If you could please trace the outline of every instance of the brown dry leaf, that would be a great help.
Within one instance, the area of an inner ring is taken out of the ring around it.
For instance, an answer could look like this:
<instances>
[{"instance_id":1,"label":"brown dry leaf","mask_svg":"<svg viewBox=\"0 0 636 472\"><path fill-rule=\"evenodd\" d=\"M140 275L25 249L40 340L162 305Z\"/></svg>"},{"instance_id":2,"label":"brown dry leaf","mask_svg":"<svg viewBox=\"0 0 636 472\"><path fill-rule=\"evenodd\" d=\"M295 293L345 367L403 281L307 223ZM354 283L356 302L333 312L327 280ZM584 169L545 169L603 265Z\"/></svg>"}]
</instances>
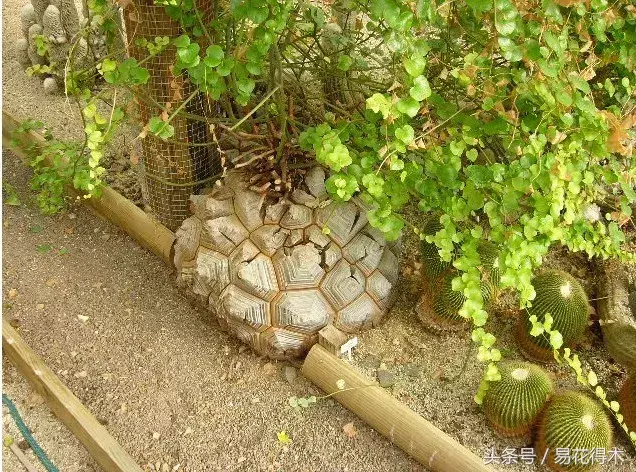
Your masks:
<instances>
[{"instance_id":1,"label":"brown dry leaf","mask_svg":"<svg viewBox=\"0 0 636 472\"><path fill-rule=\"evenodd\" d=\"M139 156L134 150L130 155L130 160L131 164L136 166L139 162Z\"/></svg>"},{"instance_id":2,"label":"brown dry leaf","mask_svg":"<svg viewBox=\"0 0 636 472\"><path fill-rule=\"evenodd\" d=\"M74 227L67 227L63 229L64 233L69 235L74 233Z\"/></svg>"},{"instance_id":3,"label":"brown dry leaf","mask_svg":"<svg viewBox=\"0 0 636 472\"><path fill-rule=\"evenodd\" d=\"M133 22L137 22L139 21L137 16L135 12L131 12L128 14L128 18Z\"/></svg>"},{"instance_id":4,"label":"brown dry leaf","mask_svg":"<svg viewBox=\"0 0 636 472\"><path fill-rule=\"evenodd\" d=\"M584 3L589 6L589 0L556 0L556 3L561 6L565 7L569 7L580 3Z\"/></svg>"},{"instance_id":5,"label":"brown dry leaf","mask_svg":"<svg viewBox=\"0 0 636 472\"><path fill-rule=\"evenodd\" d=\"M125 9L126 8L132 4L132 0L117 0L117 1L121 7Z\"/></svg>"},{"instance_id":6,"label":"brown dry leaf","mask_svg":"<svg viewBox=\"0 0 636 472\"><path fill-rule=\"evenodd\" d=\"M611 214L611 218L618 223L619 226L621 227L625 225L630 221L630 217L625 214L621 212L612 212Z\"/></svg>"},{"instance_id":7,"label":"brown dry leaf","mask_svg":"<svg viewBox=\"0 0 636 472\"><path fill-rule=\"evenodd\" d=\"M433 380L438 380L444 377L444 371L442 368L438 368L433 374L432 376Z\"/></svg>"},{"instance_id":8,"label":"brown dry leaf","mask_svg":"<svg viewBox=\"0 0 636 472\"><path fill-rule=\"evenodd\" d=\"M345 424L342 429L345 434L351 439L353 439L357 436L358 432L353 423L354 422L350 422L350 423Z\"/></svg>"},{"instance_id":9,"label":"brown dry leaf","mask_svg":"<svg viewBox=\"0 0 636 472\"><path fill-rule=\"evenodd\" d=\"M13 299L17 297L18 293L18 290L14 288L13 288L8 291L8 297L9 299Z\"/></svg>"},{"instance_id":10,"label":"brown dry leaf","mask_svg":"<svg viewBox=\"0 0 636 472\"><path fill-rule=\"evenodd\" d=\"M169 117L169 116L168 112L164 110L161 114L160 116L161 120L165 122L168 121Z\"/></svg>"},{"instance_id":11,"label":"brown dry leaf","mask_svg":"<svg viewBox=\"0 0 636 472\"><path fill-rule=\"evenodd\" d=\"M139 134L138 137L140 139L145 139L149 131L148 126L149 125L146 125Z\"/></svg>"},{"instance_id":12,"label":"brown dry leaf","mask_svg":"<svg viewBox=\"0 0 636 472\"><path fill-rule=\"evenodd\" d=\"M607 141L606 145L608 152L617 153L627 157L631 156L633 149L633 145L624 145L623 143L629 140L628 131L636 125L636 113L626 116L621 123L620 119L613 114L607 111L600 112L605 116L609 123L610 127L610 135Z\"/></svg>"}]
</instances>

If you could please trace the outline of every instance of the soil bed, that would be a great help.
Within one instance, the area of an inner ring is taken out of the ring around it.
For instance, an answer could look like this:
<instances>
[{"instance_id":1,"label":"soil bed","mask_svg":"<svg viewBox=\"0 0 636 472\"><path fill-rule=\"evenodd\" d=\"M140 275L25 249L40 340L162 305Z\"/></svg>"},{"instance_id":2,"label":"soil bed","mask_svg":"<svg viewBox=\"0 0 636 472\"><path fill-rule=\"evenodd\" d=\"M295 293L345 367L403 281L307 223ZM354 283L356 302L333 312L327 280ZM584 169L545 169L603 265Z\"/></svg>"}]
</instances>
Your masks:
<instances>
[{"instance_id":1,"label":"soil bed","mask_svg":"<svg viewBox=\"0 0 636 472\"><path fill-rule=\"evenodd\" d=\"M211 315L192 308L177 289L166 266L119 231L81 207L51 218L39 215L28 186L30 171L9 154L3 155L3 180L15 186L23 206L3 206L3 314L17 326L25 339L145 470L180 470L194 472L216 470L257 471L414 471L425 470L332 400L322 401L299 414L288 405L288 398L319 393L287 364L268 362L214 326ZM528 440L502 440L491 431L473 399L482 371L467 331L443 337L426 333L413 311L419 289L417 242L412 235L406 235L398 302L381 327L360 335L360 346L354 353L353 365L374 378L382 366L384 381L395 396L481 457L492 448L500 455L506 447L528 447ZM14 46L19 30L18 12L24 0L8 0L3 3L3 95L5 108L19 119L35 117L47 123L59 137L81 137L78 113L63 96L46 96L38 78L27 78L14 58ZM3 362L4 387L49 455L64 472L99 470L87 453L60 423L38 401L13 367ZM594 322L578 348L584 363L596 372L613 400L626 372L609 360L595 315ZM518 358L512 336L515 320L510 315L516 304L513 297L503 297L489 324L506 358ZM114 188L141 205L134 167L125 152L110 156L107 167L118 174L107 178ZM583 283L592 299L595 279L586 260L556 249L545 264L569 271ZM549 367L562 387L573 386L573 376L564 368ZM624 455L626 462L606 469L619 472L635 470L634 456ZM15 458L6 448L2 464L9 470L21 470ZM20 439L4 409L3 433ZM539 470L539 466L500 465L496 470L517 471ZM617 433L615 446L629 452L630 448L623 435ZM277 433L285 430L293 440L287 446L277 441Z\"/></svg>"}]
</instances>

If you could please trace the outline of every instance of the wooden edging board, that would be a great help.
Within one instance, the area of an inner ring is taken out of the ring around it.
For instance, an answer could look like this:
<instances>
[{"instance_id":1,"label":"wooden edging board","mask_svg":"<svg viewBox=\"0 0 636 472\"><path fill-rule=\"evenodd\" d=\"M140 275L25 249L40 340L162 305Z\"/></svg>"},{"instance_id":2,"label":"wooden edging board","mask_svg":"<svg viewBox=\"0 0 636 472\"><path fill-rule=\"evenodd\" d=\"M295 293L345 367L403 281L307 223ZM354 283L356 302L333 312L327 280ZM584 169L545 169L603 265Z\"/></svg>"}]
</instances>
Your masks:
<instances>
[{"instance_id":1,"label":"wooden edging board","mask_svg":"<svg viewBox=\"0 0 636 472\"><path fill-rule=\"evenodd\" d=\"M122 229L132 237L141 245L162 258L169 267L173 267L173 246L175 239L174 233L142 210L129 200L108 186L104 186L100 198L81 198L81 200L103 217ZM21 124L4 109L2 115L2 129L3 147L11 148L14 153L24 159L28 158L21 148L11 146L11 137ZM30 131L24 139L26 145L41 146L45 141L43 137L36 132ZM75 193L69 187L69 193Z\"/></svg>"},{"instance_id":2,"label":"wooden edging board","mask_svg":"<svg viewBox=\"0 0 636 472\"><path fill-rule=\"evenodd\" d=\"M50 408L55 414L78 439L84 446L99 465L107 472L142 472L142 470L132 458L96 419L90 412L41 359L26 343L13 327L3 317L2 324L2 342L3 352L18 370L44 399Z\"/></svg>"},{"instance_id":3,"label":"wooden edging board","mask_svg":"<svg viewBox=\"0 0 636 472\"><path fill-rule=\"evenodd\" d=\"M335 356L319 345L313 345L302 367L303 375L389 440L428 469L435 472L485 472L493 470L485 465L483 461L462 445L409 408L370 379L354 370L351 366Z\"/></svg>"}]
</instances>

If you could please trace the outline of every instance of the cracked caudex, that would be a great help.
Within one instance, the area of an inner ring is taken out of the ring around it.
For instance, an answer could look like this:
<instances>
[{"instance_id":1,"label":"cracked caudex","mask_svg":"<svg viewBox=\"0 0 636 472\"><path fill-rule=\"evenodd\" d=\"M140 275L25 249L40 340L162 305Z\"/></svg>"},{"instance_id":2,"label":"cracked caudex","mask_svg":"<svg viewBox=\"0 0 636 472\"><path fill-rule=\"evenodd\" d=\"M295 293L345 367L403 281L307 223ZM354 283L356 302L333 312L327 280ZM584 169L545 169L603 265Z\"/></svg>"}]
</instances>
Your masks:
<instances>
[{"instance_id":1,"label":"cracked caudex","mask_svg":"<svg viewBox=\"0 0 636 472\"><path fill-rule=\"evenodd\" d=\"M280 359L303 356L317 340L318 331L329 324L347 332L355 332L375 326L393 303L393 288L398 276L399 243L387 243L379 232L368 224L365 205L356 199L340 204L329 201L325 188L325 171L317 166L306 173L304 183L286 199L271 201L249 189L242 173L232 172L226 176L224 183L209 194L192 196L192 214L176 233L175 262L178 272L178 284L198 303L214 312L220 324L261 354Z\"/></svg>"}]
</instances>

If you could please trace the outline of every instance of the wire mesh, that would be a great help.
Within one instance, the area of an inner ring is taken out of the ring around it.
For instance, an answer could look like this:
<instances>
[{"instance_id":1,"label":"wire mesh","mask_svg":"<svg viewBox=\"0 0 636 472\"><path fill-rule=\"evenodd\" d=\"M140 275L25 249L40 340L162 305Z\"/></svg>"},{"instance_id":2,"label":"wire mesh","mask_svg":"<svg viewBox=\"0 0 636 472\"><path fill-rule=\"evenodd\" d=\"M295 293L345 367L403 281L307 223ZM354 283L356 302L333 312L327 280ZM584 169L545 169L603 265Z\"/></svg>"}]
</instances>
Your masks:
<instances>
[{"instance_id":1,"label":"wire mesh","mask_svg":"<svg viewBox=\"0 0 636 472\"><path fill-rule=\"evenodd\" d=\"M174 128L174 135L165 141L149 133L141 140L141 156L144 198L158 220L174 232L189 215L189 196L212 184L212 177L221 171L220 161L209 136L207 123L191 116L203 117L210 116L211 112L207 97L198 93L185 106L183 112L175 116L170 123ZM169 115L196 90L184 73L176 77L172 73L172 66L175 61L175 47L171 46L142 64L150 74L149 82L138 89L136 100L141 123L145 125L152 116L159 116L164 112ZM153 0L136 0L125 9L124 15L129 55L140 61L148 57L148 49L137 44L136 40L141 37L152 43L156 37L176 38L183 33L178 22L168 16L163 6L154 5ZM213 6L212 0L199 0L197 5L204 22L211 18Z\"/></svg>"}]
</instances>

